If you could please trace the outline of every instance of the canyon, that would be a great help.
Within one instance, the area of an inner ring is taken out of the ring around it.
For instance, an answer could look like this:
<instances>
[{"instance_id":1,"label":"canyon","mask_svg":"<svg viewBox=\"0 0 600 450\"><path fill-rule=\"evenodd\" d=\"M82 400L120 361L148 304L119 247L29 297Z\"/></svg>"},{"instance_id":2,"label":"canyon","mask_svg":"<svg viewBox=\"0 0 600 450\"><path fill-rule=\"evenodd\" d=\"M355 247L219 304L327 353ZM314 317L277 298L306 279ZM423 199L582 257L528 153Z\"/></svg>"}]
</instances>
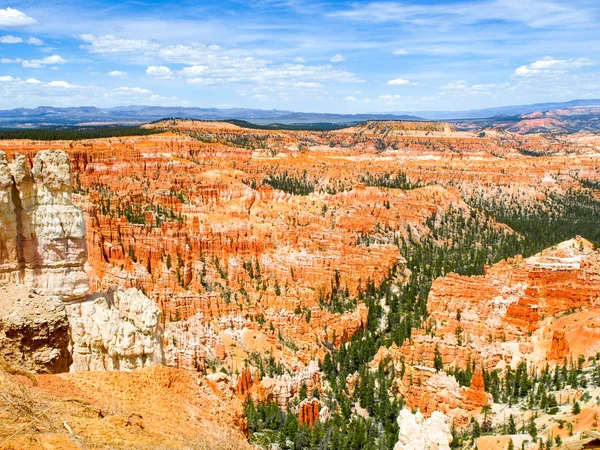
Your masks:
<instances>
[{"instance_id":1,"label":"canyon","mask_svg":"<svg viewBox=\"0 0 600 450\"><path fill-rule=\"evenodd\" d=\"M385 385L378 379L371 388L364 380L386 375L387 398L398 412L386 433L398 448L447 448L458 432L469 433L474 422L490 425L500 436L508 414L520 423L529 421L533 412L515 399L503 402L490 388L490 377L514 373L524 363L531 374L581 362L579 378L590 380L600 348L600 324L596 321L600 291L600 256L591 235L576 236L585 219L544 248L526 247L528 228L518 229L517 215L563 221L562 212L577 202L600 203L600 139L594 134L519 134L492 128L474 132L435 122L369 122L332 131L250 129L224 122L165 120L144 126L158 134L72 141L0 140L0 305L7 313L0 321L1 356L7 364L0 374L0 386L18 390L40 405L73 396L86 401L60 408L60 417L31 432L18 431L17 420L0 433L18 433L3 448L37 448L56 440L55 449L78 443L119 448L161 440L167 448L183 448L192 442L206 442L206 448L242 448L273 444L283 433L265 426L264 408L316 436L342 412L353 424L378 418L369 396ZM415 295L422 307L405 307L397 323L393 303L411 283L422 286L419 276L431 277L431 288ZM557 395L580 400L586 418L600 408L583 394L597 395L591 380L586 387L561 387ZM539 435L545 441L558 435L571 439L546 410L536 410ZM415 267L415 259L436 248L447 248L446 256L427 264L445 265L438 277ZM481 273L467 273L470 246L490 254L506 242L507 254L479 262ZM352 365L366 357L366 362L339 383L345 351ZM563 401L559 416L577 430L579 414L569 414ZM455 245L467 248L453 267L450 261ZM385 335L401 327L408 335L399 342ZM226 436L239 447L221 445L219 436ZM478 233L472 241L464 233L469 226ZM112 429L119 429L119 440L111 436ZM526 448L538 448L533 437ZM364 347L352 357L351 349Z\"/></svg>"}]
</instances>

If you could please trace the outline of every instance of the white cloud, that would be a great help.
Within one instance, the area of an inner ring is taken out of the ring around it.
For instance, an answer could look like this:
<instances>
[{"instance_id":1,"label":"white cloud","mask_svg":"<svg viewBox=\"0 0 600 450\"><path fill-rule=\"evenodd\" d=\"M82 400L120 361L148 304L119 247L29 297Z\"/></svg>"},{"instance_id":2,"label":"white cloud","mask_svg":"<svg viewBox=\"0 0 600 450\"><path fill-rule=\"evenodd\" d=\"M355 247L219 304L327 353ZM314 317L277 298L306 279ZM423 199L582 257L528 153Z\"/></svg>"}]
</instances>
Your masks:
<instances>
[{"instance_id":1,"label":"white cloud","mask_svg":"<svg viewBox=\"0 0 600 450\"><path fill-rule=\"evenodd\" d=\"M390 80L386 83L389 85L396 86L411 84L412 83L408 80L401 78L397 78L395 79Z\"/></svg>"},{"instance_id":2,"label":"white cloud","mask_svg":"<svg viewBox=\"0 0 600 450\"><path fill-rule=\"evenodd\" d=\"M123 86L116 88L112 88L94 85L81 85L62 80L56 80L48 82L43 82L34 78L22 79L9 76L0 76L0 108L21 107L35 107L41 104L51 104L57 106L78 106L91 103L100 106L109 106L135 104L175 105L187 104L187 101L173 97L160 96L145 88ZM64 94L68 91L68 95Z\"/></svg>"},{"instance_id":3,"label":"white cloud","mask_svg":"<svg viewBox=\"0 0 600 450\"><path fill-rule=\"evenodd\" d=\"M295 62L300 63L305 63L306 61L306 59L302 57L296 57L294 60Z\"/></svg>"},{"instance_id":4,"label":"white cloud","mask_svg":"<svg viewBox=\"0 0 600 450\"><path fill-rule=\"evenodd\" d=\"M394 55L405 55L409 54L409 52L403 49L398 49L393 52Z\"/></svg>"},{"instance_id":5,"label":"white cloud","mask_svg":"<svg viewBox=\"0 0 600 450\"><path fill-rule=\"evenodd\" d=\"M511 88L510 83L500 83L480 84L470 85L464 80L458 80L439 87L441 95L458 95L462 96L467 95L473 95L488 94L494 92L496 93L507 89Z\"/></svg>"},{"instance_id":6,"label":"white cloud","mask_svg":"<svg viewBox=\"0 0 600 450\"><path fill-rule=\"evenodd\" d=\"M21 64L25 68L42 68L47 65L64 64L67 62L65 59L58 55L52 55L42 59L24 60L20 58L14 59L4 58L0 60L1 63L17 63Z\"/></svg>"},{"instance_id":7,"label":"white cloud","mask_svg":"<svg viewBox=\"0 0 600 450\"><path fill-rule=\"evenodd\" d=\"M65 59L58 55L52 55L41 59L39 59L16 61L21 63L24 68L42 68L47 65L64 64L67 62Z\"/></svg>"},{"instance_id":8,"label":"white cloud","mask_svg":"<svg viewBox=\"0 0 600 450\"><path fill-rule=\"evenodd\" d=\"M539 28L555 26L574 26L592 23L590 18L594 15L582 8L578 8L573 5L544 0L488 0L479 2L475 5L471 2L454 2L450 9L447 5L437 4L414 4L386 1L364 2L355 2L351 9L340 11L330 14L330 16L352 20L376 23L395 22L409 23L421 26L445 26L450 22L457 24L472 24L494 20L509 22L520 22L530 27Z\"/></svg>"},{"instance_id":9,"label":"white cloud","mask_svg":"<svg viewBox=\"0 0 600 450\"><path fill-rule=\"evenodd\" d=\"M52 81L48 83L48 86L56 88L69 89L79 88L81 86L71 84L65 81ZM34 82L34 84L38 84L36 83Z\"/></svg>"},{"instance_id":10,"label":"white cloud","mask_svg":"<svg viewBox=\"0 0 600 450\"><path fill-rule=\"evenodd\" d=\"M5 28L20 27L35 24L37 21L19 10L8 7L5 9L0 9L0 28Z\"/></svg>"},{"instance_id":11,"label":"white cloud","mask_svg":"<svg viewBox=\"0 0 600 450\"><path fill-rule=\"evenodd\" d=\"M194 78L189 78L185 81L189 84L198 85L212 86L217 84L221 84L223 82L222 80L209 78L196 77Z\"/></svg>"},{"instance_id":12,"label":"white cloud","mask_svg":"<svg viewBox=\"0 0 600 450\"><path fill-rule=\"evenodd\" d=\"M528 65L524 65L517 68L513 73L513 77L518 78L538 76L554 76L577 70L583 67L597 65L598 63L587 58L581 58L565 60L556 59L549 56L534 62Z\"/></svg>"},{"instance_id":13,"label":"white cloud","mask_svg":"<svg viewBox=\"0 0 600 450\"><path fill-rule=\"evenodd\" d=\"M205 72L208 67L199 65L195 65L193 66L185 67L181 72L185 77L189 77L192 78L200 76Z\"/></svg>"},{"instance_id":14,"label":"white cloud","mask_svg":"<svg viewBox=\"0 0 600 450\"><path fill-rule=\"evenodd\" d=\"M345 98L345 101L350 102L352 103L357 101L357 98L356 98L352 96L349 96Z\"/></svg>"},{"instance_id":15,"label":"white cloud","mask_svg":"<svg viewBox=\"0 0 600 450\"><path fill-rule=\"evenodd\" d=\"M255 84L261 86L267 85L281 88L290 87L316 88L327 82L362 82L351 73L342 70L338 70L329 65L321 66L310 66L299 64L286 64L276 65L265 61L248 58L237 59L226 57L209 60L207 65L194 65L185 67L181 70L176 72L165 66L149 66L145 73L159 79L172 78L176 77L185 79L189 84L208 85L227 83Z\"/></svg>"},{"instance_id":16,"label":"white cloud","mask_svg":"<svg viewBox=\"0 0 600 450\"><path fill-rule=\"evenodd\" d=\"M116 44L119 54L130 63L142 64L146 60L146 74L156 79L179 79L191 84L210 86L226 83L253 84L264 88L270 86L280 90L287 88L316 88L325 83L348 83L363 82L352 73L326 65L315 66L298 63L279 64L269 60L258 58L249 51L237 49L226 49L217 45L192 44L188 45L165 45L145 40L122 39L112 35L97 37L90 35L80 36L88 44L81 46L93 53L117 53ZM173 68L169 64L180 64L184 66L180 71ZM151 61L156 64L147 64Z\"/></svg>"},{"instance_id":17,"label":"white cloud","mask_svg":"<svg viewBox=\"0 0 600 450\"><path fill-rule=\"evenodd\" d=\"M4 36L0 36L0 44L13 44L22 43L23 39L19 37L17 37L10 35L6 35Z\"/></svg>"},{"instance_id":18,"label":"white cloud","mask_svg":"<svg viewBox=\"0 0 600 450\"><path fill-rule=\"evenodd\" d=\"M67 62L65 59L60 56L55 54L51 56L44 58L40 60L35 60L47 65L52 64L63 64Z\"/></svg>"},{"instance_id":19,"label":"white cloud","mask_svg":"<svg viewBox=\"0 0 600 450\"><path fill-rule=\"evenodd\" d=\"M341 62L345 61L345 57L344 56L340 54L337 54L331 58L331 62L338 63L336 62Z\"/></svg>"},{"instance_id":20,"label":"white cloud","mask_svg":"<svg viewBox=\"0 0 600 450\"><path fill-rule=\"evenodd\" d=\"M120 91L129 92L133 92L141 94L152 94L152 92L151 91L144 88L136 87L129 87L123 86L119 88Z\"/></svg>"},{"instance_id":21,"label":"white cloud","mask_svg":"<svg viewBox=\"0 0 600 450\"><path fill-rule=\"evenodd\" d=\"M169 68L165 66L149 66L146 70L146 74L153 77L157 79L165 79L172 78L173 74L173 73L170 68Z\"/></svg>"},{"instance_id":22,"label":"white cloud","mask_svg":"<svg viewBox=\"0 0 600 450\"><path fill-rule=\"evenodd\" d=\"M293 84L295 85L293 86L300 88L306 88L313 89L322 87L322 84L314 82L297 82Z\"/></svg>"},{"instance_id":23,"label":"white cloud","mask_svg":"<svg viewBox=\"0 0 600 450\"><path fill-rule=\"evenodd\" d=\"M84 34L79 37L88 44L80 46L92 53L106 54L131 52L148 51L158 50L159 44L147 40L137 39L125 39L119 38L113 35L109 35L97 36L89 34Z\"/></svg>"},{"instance_id":24,"label":"white cloud","mask_svg":"<svg viewBox=\"0 0 600 450\"><path fill-rule=\"evenodd\" d=\"M111 77L123 78L127 78L128 75L127 72L116 70L114 70L107 73L107 75Z\"/></svg>"},{"instance_id":25,"label":"white cloud","mask_svg":"<svg viewBox=\"0 0 600 450\"><path fill-rule=\"evenodd\" d=\"M6 35L4 36L0 36L0 44L17 44L25 42L31 45L43 45L44 43L43 41L37 38L33 37L29 38L30 39L24 40L23 38L10 35Z\"/></svg>"}]
</instances>

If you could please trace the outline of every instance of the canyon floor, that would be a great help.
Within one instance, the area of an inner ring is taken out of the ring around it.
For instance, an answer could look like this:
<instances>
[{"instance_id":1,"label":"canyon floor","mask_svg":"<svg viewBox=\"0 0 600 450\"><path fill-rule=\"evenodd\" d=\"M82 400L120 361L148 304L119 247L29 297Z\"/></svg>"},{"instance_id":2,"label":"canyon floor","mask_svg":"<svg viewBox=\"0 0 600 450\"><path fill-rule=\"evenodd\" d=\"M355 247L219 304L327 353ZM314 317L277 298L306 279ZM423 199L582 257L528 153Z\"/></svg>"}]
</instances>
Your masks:
<instances>
[{"instance_id":1,"label":"canyon floor","mask_svg":"<svg viewBox=\"0 0 600 450\"><path fill-rule=\"evenodd\" d=\"M36 154L47 149L66 151L72 172L72 203L83 212L90 292L135 287L158 307L161 348L165 363L126 371L87 371L35 374L11 360L0 371L0 449L199 448L393 449L440 448L525 449L559 448L593 440L600 412L600 252L600 136L590 133L521 135L497 128L461 132L447 124L432 122L371 122L331 131L249 129L227 122L166 120L143 126L156 134L84 140L3 140L0 149L11 160L19 153L31 167ZM6 297L36 300L33 291L6 293Z\"/></svg>"}]
</instances>

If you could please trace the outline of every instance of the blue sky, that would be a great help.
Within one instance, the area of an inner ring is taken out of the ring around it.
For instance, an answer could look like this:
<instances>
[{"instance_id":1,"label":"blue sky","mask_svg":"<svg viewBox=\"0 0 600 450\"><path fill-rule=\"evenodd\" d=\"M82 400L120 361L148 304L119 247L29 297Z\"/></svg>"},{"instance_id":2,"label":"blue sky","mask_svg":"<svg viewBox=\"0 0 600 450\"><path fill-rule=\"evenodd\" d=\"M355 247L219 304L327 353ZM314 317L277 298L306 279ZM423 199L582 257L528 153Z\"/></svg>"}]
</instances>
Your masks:
<instances>
[{"instance_id":1,"label":"blue sky","mask_svg":"<svg viewBox=\"0 0 600 450\"><path fill-rule=\"evenodd\" d=\"M386 1L215 0L203 1L78 1L0 0L0 109L20 107L93 105L102 107L133 104L177 105L207 107L241 107L346 113L388 111L451 110L587 98L600 98L600 2L596 0L491 0L431 1L418 0Z\"/></svg>"}]
</instances>

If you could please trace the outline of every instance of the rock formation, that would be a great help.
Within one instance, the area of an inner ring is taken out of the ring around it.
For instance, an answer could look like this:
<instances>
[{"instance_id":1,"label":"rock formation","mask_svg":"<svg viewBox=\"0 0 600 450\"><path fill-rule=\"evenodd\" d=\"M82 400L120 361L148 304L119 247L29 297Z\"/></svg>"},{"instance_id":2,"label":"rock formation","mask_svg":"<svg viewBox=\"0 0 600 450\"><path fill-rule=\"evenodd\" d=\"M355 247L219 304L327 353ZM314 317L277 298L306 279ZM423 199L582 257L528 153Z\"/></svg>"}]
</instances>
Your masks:
<instances>
[{"instance_id":1,"label":"rock formation","mask_svg":"<svg viewBox=\"0 0 600 450\"><path fill-rule=\"evenodd\" d=\"M315 423L319 420L320 412L320 404L318 400L314 399L312 400L305 400L300 403L298 407L298 421L300 425L303 425L313 427Z\"/></svg>"},{"instance_id":2,"label":"rock formation","mask_svg":"<svg viewBox=\"0 0 600 450\"><path fill-rule=\"evenodd\" d=\"M164 336L164 348L166 364L172 367L176 367L196 371L205 371L207 360L224 360L226 356L225 347L222 339L219 335L213 328L211 324L206 322L202 313L198 313L184 321L170 322L166 324Z\"/></svg>"},{"instance_id":3,"label":"rock formation","mask_svg":"<svg viewBox=\"0 0 600 450\"><path fill-rule=\"evenodd\" d=\"M61 300L53 297L39 296L23 286L0 287L0 354L0 358L11 364L29 371L40 373L58 373L68 371L72 361L69 349L69 325L65 305Z\"/></svg>"},{"instance_id":4,"label":"rock formation","mask_svg":"<svg viewBox=\"0 0 600 450\"><path fill-rule=\"evenodd\" d=\"M98 294L89 295L88 274L83 270L87 257L85 223L82 211L72 204L72 179L69 158L67 152L44 150L34 156L32 170L28 167L26 158L18 153L10 164L4 153L0 152L0 279L8 295L3 300L11 313L1 319L2 340L9 360L21 359L21 365L35 371L58 372L67 370L72 360L71 370L128 370L163 361L160 309L137 289L111 291L105 297Z\"/></svg>"},{"instance_id":5,"label":"rock formation","mask_svg":"<svg viewBox=\"0 0 600 450\"><path fill-rule=\"evenodd\" d=\"M65 301L82 299L89 291L88 278L83 269L87 257L85 237L85 224L81 210L73 205L71 199L72 180L68 155L64 152L42 151L34 158L32 171L27 167L25 156L17 155L9 165L5 153L0 153L0 225L1 231L0 266L2 270L2 278L6 281L22 283L31 288L38 294L58 297Z\"/></svg>"},{"instance_id":6,"label":"rock formation","mask_svg":"<svg viewBox=\"0 0 600 450\"><path fill-rule=\"evenodd\" d=\"M564 330L555 329L553 333L552 338L551 347L547 354L546 358L550 361L562 361L569 356L570 351L568 343L566 338L566 334Z\"/></svg>"},{"instance_id":7,"label":"rock formation","mask_svg":"<svg viewBox=\"0 0 600 450\"><path fill-rule=\"evenodd\" d=\"M105 370L131 370L153 364L161 364L164 359L162 348L162 327L160 321L161 313L157 306L138 290L132 288L127 290L121 289L110 291L105 295L96 294L87 296L85 300L68 304L67 309L70 321L73 359L72 371Z\"/></svg>"},{"instance_id":8,"label":"rock formation","mask_svg":"<svg viewBox=\"0 0 600 450\"><path fill-rule=\"evenodd\" d=\"M489 394L485 392L484 379L483 374L481 369L477 369L474 373L472 378L471 383L466 393L467 403L467 409L474 409L492 403Z\"/></svg>"},{"instance_id":9,"label":"rock formation","mask_svg":"<svg viewBox=\"0 0 600 450\"><path fill-rule=\"evenodd\" d=\"M407 409L403 409L400 413L397 422L399 426L399 441L394 445L394 450L450 450L450 444L452 440L452 435L448 419L444 414L437 411L432 414L428 419L424 419L420 411L413 414Z\"/></svg>"},{"instance_id":10,"label":"rock formation","mask_svg":"<svg viewBox=\"0 0 600 450\"><path fill-rule=\"evenodd\" d=\"M244 368L238 380L236 387L236 394L240 397L245 397L247 393L250 389L254 383L253 382L252 374L248 368Z\"/></svg>"}]
</instances>

